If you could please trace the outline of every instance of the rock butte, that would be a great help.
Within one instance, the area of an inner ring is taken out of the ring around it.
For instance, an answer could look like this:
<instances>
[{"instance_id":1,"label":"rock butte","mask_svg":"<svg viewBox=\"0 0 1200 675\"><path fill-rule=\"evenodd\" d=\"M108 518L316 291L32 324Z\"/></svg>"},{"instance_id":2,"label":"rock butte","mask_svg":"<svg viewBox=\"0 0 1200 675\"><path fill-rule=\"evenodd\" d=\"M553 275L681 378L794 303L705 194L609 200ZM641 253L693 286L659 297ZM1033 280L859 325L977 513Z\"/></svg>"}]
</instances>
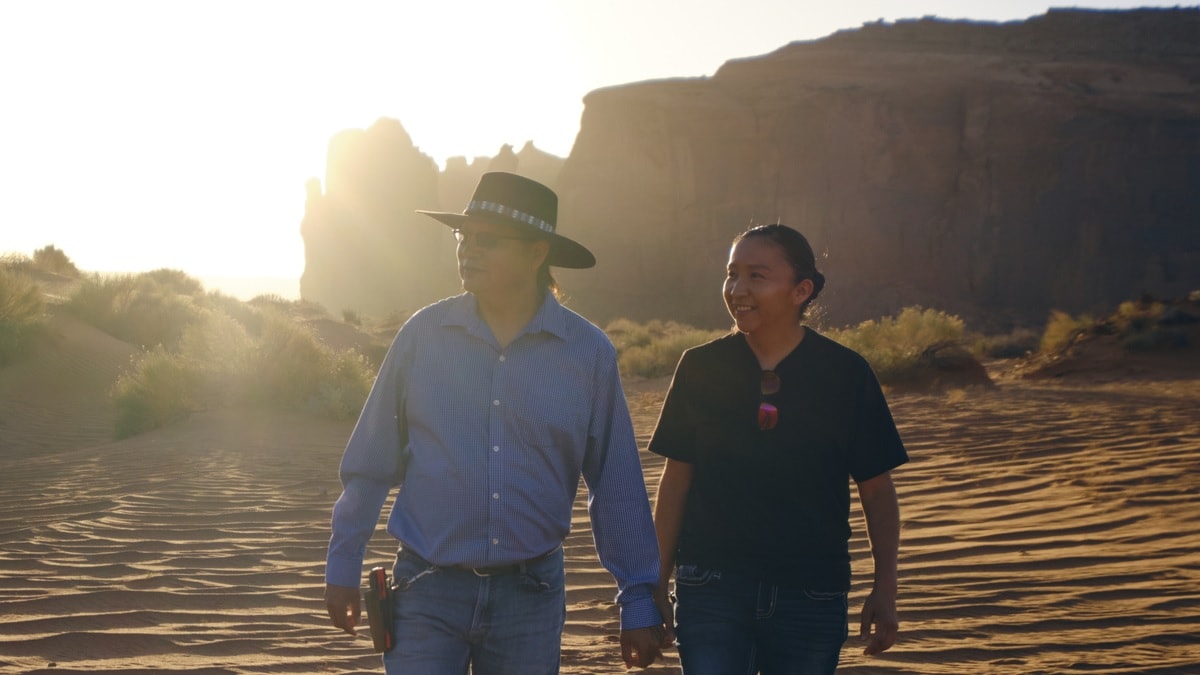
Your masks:
<instances>
[{"instance_id":1,"label":"rock butte","mask_svg":"<svg viewBox=\"0 0 1200 675\"><path fill-rule=\"evenodd\" d=\"M489 159L451 161L443 174L418 150L397 122L383 120L367 131L346 131L331 142L325 192L313 183L303 229L307 259L301 294L335 309L411 310L456 291L451 239L411 211L434 206L458 211L483 169L506 168L544 180L559 191L561 230L593 248L600 262L594 270L560 273L573 307L601 324L615 317L675 319L709 327L727 323L718 290L730 239L748 225L781 221L808 234L829 282L823 298L827 323L845 324L919 305L952 311L985 330L1044 320L1050 308L1079 312L1105 307L1142 293L1181 297L1200 283L1200 9L1117 11L1057 10L1024 21L1000 24L925 19L866 25L815 41L793 43L764 56L729 61L711 77L643 82L594 91L586 97L580 133L565 163L530 146Z\"/></svg>"}]
</instances>

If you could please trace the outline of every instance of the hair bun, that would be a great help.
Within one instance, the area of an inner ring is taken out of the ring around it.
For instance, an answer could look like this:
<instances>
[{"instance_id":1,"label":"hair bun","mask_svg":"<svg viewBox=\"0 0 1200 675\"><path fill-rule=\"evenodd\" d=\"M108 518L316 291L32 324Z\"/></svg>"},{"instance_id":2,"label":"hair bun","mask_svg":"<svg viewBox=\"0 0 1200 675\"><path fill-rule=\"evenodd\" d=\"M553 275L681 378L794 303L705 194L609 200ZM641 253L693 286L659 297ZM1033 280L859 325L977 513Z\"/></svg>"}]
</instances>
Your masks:
<instances>
[{"instance_id":1,"label":"hair bun","mask_svg":"<svg viewBox=\"0 0 1200 675\"><path fill-rule=\"evenodd\" d=\"M825 277L820 271L815 271L812 277L812 281L814 286L814 294L820 292L823 288L825 284Z\"/></svg>"}]
</instances>

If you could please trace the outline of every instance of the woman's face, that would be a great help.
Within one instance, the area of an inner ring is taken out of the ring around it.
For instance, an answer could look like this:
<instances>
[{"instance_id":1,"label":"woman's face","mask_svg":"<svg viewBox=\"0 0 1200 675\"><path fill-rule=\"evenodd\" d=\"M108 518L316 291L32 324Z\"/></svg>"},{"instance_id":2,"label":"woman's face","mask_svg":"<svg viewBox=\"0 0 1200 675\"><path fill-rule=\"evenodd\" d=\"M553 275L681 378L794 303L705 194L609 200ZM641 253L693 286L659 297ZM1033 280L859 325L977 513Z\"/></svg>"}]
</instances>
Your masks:
<instances>
[{"instance_id":1,"label":"woman's face","mask_svg":"<svg viewBox=\"0 0 1200 675\"><path fill-rule=\"evenodd\" d=\"M797 325L801 308L813 291L812 281L808 278L796 283L794 271L780 246L766 237L750 236L740 240L731 249L723 290L726 306L739 331L748 334L766 328Z\"/></svg>"}]
</instances>

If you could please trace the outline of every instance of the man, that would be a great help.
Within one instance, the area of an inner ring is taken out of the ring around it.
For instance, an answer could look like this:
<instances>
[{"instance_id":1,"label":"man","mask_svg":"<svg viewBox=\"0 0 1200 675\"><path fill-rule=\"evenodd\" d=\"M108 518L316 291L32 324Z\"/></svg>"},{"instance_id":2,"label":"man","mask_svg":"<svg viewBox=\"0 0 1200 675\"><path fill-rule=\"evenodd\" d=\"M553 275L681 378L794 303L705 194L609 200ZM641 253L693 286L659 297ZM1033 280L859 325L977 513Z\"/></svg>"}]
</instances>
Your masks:
<instances>
[{"instance_id":1,"label":"man","mask_svg":"<svg viewBox=\"0 0 1200 675\"><path fill-rule=\"evenodd\" d=\"M392 487L400 486L386 528L401 543L393 569L396 589L393 647L383 655L387 673L557 674L565 609L563 550L580 474L589 489L589 507L599 559L617 580L623 657L627 667L648 666L657 658L663 632L661 616L652 596L658 577L657 544L630 418L619 379L613 345L599 329L559 304L550 267L589 268L596 262L588 249L556 232L557 195L542 184L507 172L485 173L463 214L420 211L453 228L464 293L418 311L397 333L345 451L339 472L344 489L334 508L326 574L326 606L334 625L353 635L360 616L359 584L365 548Z\"/></svg>"}]
</instances>

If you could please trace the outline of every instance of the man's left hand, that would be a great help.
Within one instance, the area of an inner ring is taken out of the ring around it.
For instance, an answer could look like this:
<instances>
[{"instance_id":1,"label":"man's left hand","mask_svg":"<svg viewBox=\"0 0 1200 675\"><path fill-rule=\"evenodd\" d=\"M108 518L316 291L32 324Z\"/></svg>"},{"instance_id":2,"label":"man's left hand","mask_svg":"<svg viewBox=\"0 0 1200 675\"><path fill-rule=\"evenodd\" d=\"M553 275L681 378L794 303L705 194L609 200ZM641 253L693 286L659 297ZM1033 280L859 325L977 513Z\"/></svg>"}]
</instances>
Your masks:
<instances>
[{"instance_id":1,"label":"man's left hand","mask_svg":"<svg viewBox=\"0 0 1200 675\"><path fill-rule=\"evenodd\" d=\"M861 616L860 637L864 639L869 638L868 643L864 650L864 655L874 655L884 652L896 643L898 631L898 617L895 600L893 596L873 590L864 603ZM870 630L873 624L875 628L873 634Z\"/></svg>"},{"instance_id":2,"label":"man's left hand","mask_svg":"<svg viewBox=\"0 0 1200 675\"><path fill-rule=\"evenodd\" d=\"M651 666L661 654L661 646L663 639L664 629L660 626L652 626L650 627L627 630L622 630L620 634L620 642L622 650L622 654L626 668L645 667Z\"/></svg>"}]
</instances>

